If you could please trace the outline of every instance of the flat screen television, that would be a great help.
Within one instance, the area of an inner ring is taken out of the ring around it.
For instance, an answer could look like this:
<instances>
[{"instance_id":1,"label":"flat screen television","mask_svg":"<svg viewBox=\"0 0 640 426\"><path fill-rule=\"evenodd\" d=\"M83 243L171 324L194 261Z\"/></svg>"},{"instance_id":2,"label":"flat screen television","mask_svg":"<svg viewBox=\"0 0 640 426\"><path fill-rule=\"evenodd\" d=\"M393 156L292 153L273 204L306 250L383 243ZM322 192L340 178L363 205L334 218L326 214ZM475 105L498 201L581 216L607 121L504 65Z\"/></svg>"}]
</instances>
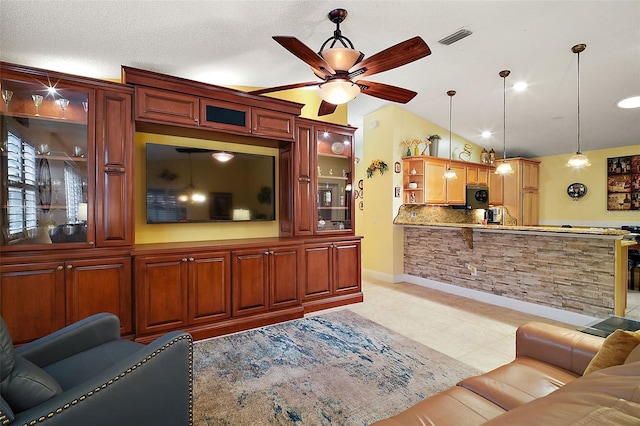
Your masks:
<instances>
[{"instance_id":1,"label":"flat screen television","mask_svg":"<svg viewBox=\"0 0 640 426\"><path fill-rule=\"evenodd\" d=\"M233 221L272 221L276 220L275 195L275 156L269 155L224 151L233 157L225 163L216 159L211 155L222 151L183 146L146 143L146 218L148 224L163 223L218 222Z\"/></svg>"}]
</instances>

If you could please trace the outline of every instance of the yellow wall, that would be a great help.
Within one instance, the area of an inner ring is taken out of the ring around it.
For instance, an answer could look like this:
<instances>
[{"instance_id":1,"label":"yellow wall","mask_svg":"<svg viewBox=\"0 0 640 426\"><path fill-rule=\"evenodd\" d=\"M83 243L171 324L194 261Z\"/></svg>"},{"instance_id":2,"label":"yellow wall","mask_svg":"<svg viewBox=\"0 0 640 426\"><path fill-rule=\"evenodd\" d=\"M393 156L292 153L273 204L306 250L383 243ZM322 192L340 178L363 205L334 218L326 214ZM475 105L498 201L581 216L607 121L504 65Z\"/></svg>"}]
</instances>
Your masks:
<instances>
[{"instance_id":1,"label":"yellow wall","mask_svg":"<svg viewBox=\"0 0 640 426\"><path fill-rule=\"evenodd\" d=\"M607 211L607 158L612 157L632 155L640 155L640 145L630 146L583 152L589 159L591 166L586 168L577 170L566 166L567 161L573 153L536 158L541 161L540 168L540 225L556 225L569 224L575 226L618 227L622 225L640 225L640 211ZM567 187L573 183L584 183L587 187L587 194L575 202L566 193Z\"/></svg>"},{"instance_id":2,"label":"yellow wall","mask_svg":"<svg viewBox=\"0 0 640 426\"><path fill-rule=\"evenodd\" d=\"M432 134L439 134L441 138L439 149L440 156L448 157L449 131L414 114L395 104L392 104L364 116L363 157L358 172L365 176L366 167L375 159L382 159L389 167L389 171L381 176L377 171L371 179L364 178L364 210L360 218L357 230L363 235L363 270L382 279L392 280L403 272L403 228L392 224L403 199L394 197L394 187L402 187L402 173L394 173L394 162L402 162L402 157L407 153L400 143L405 140L423 139ZM480 162L480 147L452 132L452 154L461 152L466 144L471 145L471 161Z\"/></svg>"},{"instance_id":3,"label":"yellow wall","mask_svg":"<svg viewBox=\"0 0 640 426\"><path fill-rule=\"evenodd\" d=\"M277 166L278 149L225 142L138 132L136 136L135 151L136 165L135 184L135 244L166 242L213 240L249 238L272 237L279 235L279 221L222 223L218 222L182 224L146 224L145 184L146 178L145 153L145 143L150 143L180 145L202 148L228 150L258 154L275 155ZM275 201L279 197L276 186ZM278 172L276 166L276 182L278 182ZM278 217L277 206L276 204L276 217Z\"/></svg>"}]
</instances>

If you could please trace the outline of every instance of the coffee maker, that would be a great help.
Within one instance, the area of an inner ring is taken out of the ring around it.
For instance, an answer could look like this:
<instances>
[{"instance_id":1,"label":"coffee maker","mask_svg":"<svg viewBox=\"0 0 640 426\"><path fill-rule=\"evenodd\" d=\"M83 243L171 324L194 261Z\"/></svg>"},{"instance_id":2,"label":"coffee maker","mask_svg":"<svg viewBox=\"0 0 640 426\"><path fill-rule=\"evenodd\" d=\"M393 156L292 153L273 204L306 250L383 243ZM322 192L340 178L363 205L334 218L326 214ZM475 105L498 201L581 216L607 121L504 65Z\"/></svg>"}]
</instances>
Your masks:
<instances>
[{"instance_id":1,"label":"coffee maker","mask_svg":"<svg viewBox=\"0 0 640 426\"><path fill-rule=\"evenodd\" d=\"M494 207L486 209L485 213L486 217L486 220L488 224L502 224L503 216L503 212L502 208L498 207Z\"/></svg>"}]
</instances>

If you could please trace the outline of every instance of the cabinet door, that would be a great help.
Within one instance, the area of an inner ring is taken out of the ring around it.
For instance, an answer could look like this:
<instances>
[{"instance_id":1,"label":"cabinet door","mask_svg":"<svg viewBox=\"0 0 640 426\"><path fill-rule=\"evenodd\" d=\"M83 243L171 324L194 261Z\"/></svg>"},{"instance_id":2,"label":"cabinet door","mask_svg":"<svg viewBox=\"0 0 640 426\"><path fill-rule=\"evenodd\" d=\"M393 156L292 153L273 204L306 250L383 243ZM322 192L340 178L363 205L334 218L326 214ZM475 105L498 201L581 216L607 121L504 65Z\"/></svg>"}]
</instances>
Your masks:
<instances>
[{"instance_id":1,"label":"cabinet door","mask_svg":"<svg viewBox=\"0 0 640 426\"><path fill-rule=\"evenodd\" d=\"M109 312L118 316L121 324L121 334L133 333L132 312L131 259L127 257L118 258L91 260L78 260L66 262L65 270L67 308L66 313L66 323L71 324L96 313Z\"/></svg>"},{"instance_id":2,"label":"cabinet door","mask_svg":"<svg viewBox=\"0 0 640 426\"><path fill-rule=\"evenodd\" d=\"M465 167L453 164L450 169L456 172L458 179L443 179L441 175L442 180L446 182L447 192L447 203L451 205L464 205L466 202L466 188L464 176L465 176Z\"/></svg>"},{"instance_id":3,"label":"cabinet door","mask_svg":"<svg viewBox=\"0 0 640 426\"><path fill-rule=\"evenodd\" d=\"M489 175L489 204L498 206L503 204L503 176L490 172Z\"/></svg>"},{"instance_id":4,"label":"cabinet door","mask_svg":"<svg viewBox=\"0 0 640 426\"><path fill-rule=\"evenodd\" d=\"M96 246L100 247L133 245L133 172L132 168L133 156L133 129L131 119L131 95L126 93L98 91L97 99L96 124L97 129L96 152L97 175L95 203L96 207Z\"/></svg>"},{"instance_id":5,"label":"cabinet door","mask_svg":"<svg viewBox=\"0 0 640 426\"><path fill-rule=\"evenodd\" d=\"M332 245L328 243L324 244L315 244L305 245L304 249L305 255L305 273L302 287L304 294L304 299L307 300L328 296L332 294Z\"/></svg>"},{"instance_id":6,"label":"cabinet door","mask_svg":"<svg viewBox=\"0 0 640 426\"><path fill-rule=\"evenodd\" d=\"M300 295L299 284L303 266L301 262L302 257L300 253L300 247L283 247L271 250L269 252L270 286L270 308L276 308L296 305L300 304Z\"/></svg>"},{"instance_id":7,"label":"cabinet door","mask_svg":"<svg viewBox=\"0 0 640 426\"><path fill-rule=\"evenodd\" d=\"M22 344L44 336L65 326L64 271L63 265L57 262L40 263L15 265L0 265L0 313L7 325L14 344Z\"/></svg>"},{"instance_id":8,"label":"cabinet door","mask_svg":"<svg viewBox=\"0 0 640 426\"><path fill-rule=\"evenodd\" d=\"M444 173L446 169L444 165L440 163L431 163L425 162L424 166L425 182L425 203L430 204L446 204L447 200L447 181L443 177Z\"/></svg>"},{"instance_id":9,"label":"cabinet door","mask_svg":"<svg viewBox=\"0 0 640 426\"><path fill-rule=\"evenodd\" d=\"M466 180L467 184L474 184L474 185L478 184L478 173L479 171L477 166L467 166L466 171Z\"/></svg>"},{"instance_id":10,"label":"cabinet door","mask_svg":"<svg viewBox=\"0 0 640 426\"><path fill-rule=\"evenodd\" d=\"M296 182L294 203L295 215L295 235L312 235L314 230L313 215L313 207L315 203L312 178L312 170L315 170L314 151L313 147L315 143L313 126L303 122L299 122L296 126L296 133L297 137L295 145L295 164L294 181Z\"/></svg>"},{"instance_id":11,"label":"cabinet door","mask_svg":"<svg viewBox=\"0 0 640 426\"><path fill-rule=\"evenodd\" d=\"M294 140L294 115L258 108L252 108L251 119L251 134L282 140Z\"/></svg>"},{"instance_id":12,"label":"cabinet door","mask_svg":"<svg viewBox=\"0 0 640 426\"><path fill-rule=\"evenodd\" d=\"M335 244L333 250L333 271L335 294L354 292L359 291L361 287L361 275L360 260L361 258L360 241L354 242L340 242Z\"/></svg>"},{"instance_id":13,"label":"cabinet door","mask_svg":"<svg viewBox=\"0 0 640 426\"><path fill-rule=\"evenodd\" d=\"M135 115L137 120L154 122L164 124L175 124L192 127L198 126L199 120L199 97L162 90L136 86L135 98L136 96Z\"/></svg>"},{"instance_id":14,"label":"cabinet door","mask_svg":"<svg viewBox=\"0 0 640 426\"><path fill-rule=\"evenodd\" d=\"M187 310L188 278L187 258L179 255L141 257L136 259L136 323L137 335L174 329L186 326L188 322Z\"/></svg>"},{"instance_id":15,"label":"cabinet door","mask_svg":"<svg viewBox=\"0 0 640 426\"><path fill-rule=\"evenodd\" d=\"M342 129L333 127L325 127L321 130L319 124L315 129L316 160L317 172L316 181L317 233L338 233L353 232L353 205L354 199L352 178L353 162L353 134Z\"/></svg>"},{"instance_id":16,"label":"cabinet door","mask_svg":"<svg viewBox=\"0 0 640 426\"><path fill-rule=\"evenodd\" d=\"M193 324L228 318L231 313L231 280L230 252L215 252L199 254L188 258L189 262L189 323Z\"/></svg>"},{"instance_id":17,"label":"cabinet door","mask_svg":"<svg viewBox=\"0 0 640 426\"><path fill-rule=\"evenodd\" d=\"M253 314L263 312L267 310L269 305L268 299L269 295L269 273L268 264L269 256L268 251L262 250L241 250L233 252L232 295L232 316Z\"/></svg>"},{"instance_id":18,"label":"cabinet door","mask_svg":"<svg viewBox=\"0 0 640 426\"><path fill-rule=\"evenodd\" d=\"M479 185L488 186L489 184L489 178L490 170L486 167L481 166L478 168L477 177L477 184Z\"/></svg>"},{"instance_id":19,"label":"cabinet door","mask_svg":"<svg viewBox=\"0 0 640 426\"><path fill-rule=\"evenodd\" d=\"M535 163L523 162L523 189L539 189L539 165Z\"/></svg>"},{"instance_id":20,"label":"cabinet door","mask_svg":"<svg viewBox=\"0 0 640 426\"><path fill-rule=\"evenodd\" d=\"M250 133L250 108L249 106L210 99L200 99L200 125L204 127L213 128L219 130L228 131L236 133Z\"/></svg>"},{"instance_id":21,"label":"cabinet door","mask_svg":"<svg viewBox=\"0 0 640 426\"><path fill-rule=\"evenodd\" d=\"M522 224L524 226L537 226L539 221L539 195L537 190L523 190L523 201Z\"/></svg>"}]
</instances>

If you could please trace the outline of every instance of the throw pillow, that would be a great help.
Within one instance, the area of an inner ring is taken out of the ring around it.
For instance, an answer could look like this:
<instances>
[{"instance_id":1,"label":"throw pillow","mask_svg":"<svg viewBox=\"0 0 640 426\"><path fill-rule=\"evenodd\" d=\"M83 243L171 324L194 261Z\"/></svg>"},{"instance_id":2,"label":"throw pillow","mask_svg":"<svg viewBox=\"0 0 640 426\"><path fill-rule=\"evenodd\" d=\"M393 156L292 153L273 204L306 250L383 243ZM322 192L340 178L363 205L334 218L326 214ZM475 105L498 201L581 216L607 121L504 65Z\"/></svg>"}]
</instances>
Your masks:
<instances>
[{"instance_id":1,"label":"throw pillow","mask_svg":"<svg viewBox=\"0 0 640 426\"><path fill-rule=\"evenodd\" d=\"M584 371L583 376L594 371L612 366L623 364L630 353L634 349L640 344L640 331L635 332L631 332L618 329L609 335L605 340L597 353Z\"/></svg>"},{"instance_id":2,"label":"throw pillow","mask_svg":"<svg viewBox=\"0 0 640 426\"><path fill-rule=\"evenodd\" d=\"M634 362L640 361L640 344L633 349L626 359L624 363L624 364L628 364Z\"/></svg>"},{"instance_id":3,"label":"throw pillow","mask_svg":"<svg viewBox=\"0 0 640 426\"><path fill-rule=\"evenodd\" d=\"M15 413L18 413L35 406L59 394L63 391L58 382L45 371L29 361L16 354L13 369L6 378L5 376L0 384L0 393Z\"/></svg>"}]
</instances>

